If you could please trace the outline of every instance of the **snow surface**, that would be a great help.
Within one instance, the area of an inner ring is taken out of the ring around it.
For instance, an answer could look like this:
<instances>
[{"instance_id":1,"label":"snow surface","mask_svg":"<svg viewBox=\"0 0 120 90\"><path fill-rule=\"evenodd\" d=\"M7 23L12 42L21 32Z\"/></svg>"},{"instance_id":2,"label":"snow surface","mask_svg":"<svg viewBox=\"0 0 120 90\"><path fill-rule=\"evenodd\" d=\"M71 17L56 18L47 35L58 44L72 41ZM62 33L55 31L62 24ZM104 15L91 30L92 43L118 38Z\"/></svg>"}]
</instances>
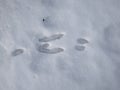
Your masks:
<instances>
[{"instance_id":1,"label":"snow surface","mask_svg":"<svg viewBox=\"0 0 120 90\"><path fill-rule=\"evenodd\" d=\"M0 90L120 90L120 0L0 0ZM40 42L39 40L46 38L47 42ZM60 33L64 33L64 36L55 36ZM85 43L79 43L83 41L77 42L81 38Z\"/></svg>"}]
</instances>

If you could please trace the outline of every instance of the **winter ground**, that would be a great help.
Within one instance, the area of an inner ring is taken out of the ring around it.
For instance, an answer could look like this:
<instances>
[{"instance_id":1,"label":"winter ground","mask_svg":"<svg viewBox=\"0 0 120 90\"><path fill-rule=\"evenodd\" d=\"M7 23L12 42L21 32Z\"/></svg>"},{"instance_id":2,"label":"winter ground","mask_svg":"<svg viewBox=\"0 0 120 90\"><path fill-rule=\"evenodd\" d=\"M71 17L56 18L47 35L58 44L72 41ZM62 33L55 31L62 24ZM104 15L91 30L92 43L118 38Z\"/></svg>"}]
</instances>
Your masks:
<instances>
[{"instance_id":1,"label":"winter ground","mask_svg":"<svg viewBox=\"0 0 120 90\"><path fill-rule=\"evenodd\" d=\"M120 36L120 0L0 0L0 90L120 90Z\"/></svg>"}]
</instances>

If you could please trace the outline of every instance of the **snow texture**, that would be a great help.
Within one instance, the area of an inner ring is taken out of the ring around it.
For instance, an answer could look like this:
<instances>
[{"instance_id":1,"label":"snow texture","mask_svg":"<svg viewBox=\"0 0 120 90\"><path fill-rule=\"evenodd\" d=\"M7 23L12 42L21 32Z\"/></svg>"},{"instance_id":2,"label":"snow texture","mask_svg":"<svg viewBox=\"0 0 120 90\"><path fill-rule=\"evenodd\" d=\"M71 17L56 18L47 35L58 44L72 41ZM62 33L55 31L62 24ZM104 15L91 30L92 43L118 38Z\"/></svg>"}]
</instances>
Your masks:
<instances>
[{"instance_id":1,"label":"snow texture","mask_svg":"<svg viewBox=\"0 0 120 90\"><path fill-rule=\"evenodd\" d=\"M0 90L120 90L120 0L0 0Z\"/></svg>"}]
</instances>

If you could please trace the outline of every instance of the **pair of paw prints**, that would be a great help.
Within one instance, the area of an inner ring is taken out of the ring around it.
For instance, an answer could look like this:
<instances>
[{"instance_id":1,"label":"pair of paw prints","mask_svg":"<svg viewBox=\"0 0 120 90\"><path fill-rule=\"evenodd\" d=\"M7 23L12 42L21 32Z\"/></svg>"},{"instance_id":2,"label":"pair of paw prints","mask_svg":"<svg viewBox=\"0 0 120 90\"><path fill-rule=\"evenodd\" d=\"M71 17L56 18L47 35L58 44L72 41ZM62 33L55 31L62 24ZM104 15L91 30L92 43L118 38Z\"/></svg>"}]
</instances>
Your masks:
<instances>
[{"instance_id":1,"label":"pair of paw prints","mask_svg":"<svg viewBox=\"0 0 120 90\"><path fill-rule=\"evenodd\" d=\"M75 45L75 49L78 51L84 51L86 47L84 45L90 42L87 42L89 41L83 38L78 38L77 41L77 45Z\"/></svg>"},{"instance_id":2,"label":"pair of paw prints","mask_svg":"<svg viewBox=\"0 0 120 90\"><path fill-rule=\"evenodd\" d=\"M42 39L39 39L40 44L41 43L38 48L37 50L42 53L52 54L56 54L64 51L65 50L61 47L59 47L49 48L50 45L49 42L54 41L58 39L60 39L65 35L62 33L57 33L59 34L54 34L50 36L41 38Z\"/></svg>"}]
</instances>

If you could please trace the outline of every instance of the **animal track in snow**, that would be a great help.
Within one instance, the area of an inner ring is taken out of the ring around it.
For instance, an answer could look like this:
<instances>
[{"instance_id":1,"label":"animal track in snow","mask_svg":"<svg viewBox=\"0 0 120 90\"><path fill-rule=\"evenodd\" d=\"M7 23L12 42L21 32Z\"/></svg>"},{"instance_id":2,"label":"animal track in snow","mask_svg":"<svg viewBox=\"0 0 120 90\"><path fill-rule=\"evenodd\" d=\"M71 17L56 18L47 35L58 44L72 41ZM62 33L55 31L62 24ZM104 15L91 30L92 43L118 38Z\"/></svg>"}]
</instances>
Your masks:
<instances>
[{"instance_id":1,"label":"animal track in snow","mask_svg":"<svg viewBox=\"0 0 120 90\"><path fill-rule=\"evenodd\" d=\"M85 50L85 46L83 45L89 43L88 40L87 40L83 38L78 38L77 40L77 44L78 44L80 45L75 45L75 49L78 51L84 51Z\"/></svg>"},{"instance_id":2,"label":"animal track in snow","mask_svg":"<svg viewBox=\"0 0 120 90\"><path fill-rule=\"evenodd\" d=\"M12 52L12 56L16 56L21 54L25 51L22 49L17 49Z\"/></svg>"},{"instance_id":3,"label":"animal track in snow","mask_svg":"<svg viewBox=\"0 0 120 90\"><path fill-rule=\"evenodd\" d=\"M64 51L64 49L60 47L54 48L49 49L51 48L49 48L50 44L47 43L55 40L60 39L65 35L62 33L56 33L58 34L54 34L50 36L41 38L40 40L39 38L40 46L38 47L38 51L42 53L51 54L56 54ZM43 43L45 44L42 44Z\"/></svg>"},{"instance_id":4,"label":"animal track in snow","mask_svg":"<svg viewBox=\"0 0 120 90\"><path fill-rule=\"evenodd\" d=\"M85 46L76 45L75 48L76 50L80 51L84 51L85 50Z\"/></svg>"},{"instance_id":5,"label":"animal track in snow","mask_svg":"<svg viewBox=\"0 0 120 90\"><path fill-rule=\"evenodd\" d=\"M50 36L41 38L40 40L39 38L39 42L48 42L53 41L59 39L60 39L65 35L62 33L57 33L59 34L54 34Z\"/></svg>"},{"instance_id":6,"label":"animal track in snow","mask_svg":"<svg viewBox=\"0 0 120 90\"><path fill-rule=\"evenodd\" d=\"M64 50L63 48L52 48L52 49L49 49L47 48L50 45L44 44L38 47L38 51L42 53L46 53L46 54L56 54L64 51ZM48 46L46 47L46 46Z\"/></svg>"},{"instance_id":7,"label":"animal track in snow","mask_svg":"<svg viewBox=\"0 0 120 90\"><path fill-rule=\"evenodd\" d=\"M85 44L89 43L88 40L87 40L83 38L78 38L77 41L79 44Z\"/></svg>"}]
</instances>

